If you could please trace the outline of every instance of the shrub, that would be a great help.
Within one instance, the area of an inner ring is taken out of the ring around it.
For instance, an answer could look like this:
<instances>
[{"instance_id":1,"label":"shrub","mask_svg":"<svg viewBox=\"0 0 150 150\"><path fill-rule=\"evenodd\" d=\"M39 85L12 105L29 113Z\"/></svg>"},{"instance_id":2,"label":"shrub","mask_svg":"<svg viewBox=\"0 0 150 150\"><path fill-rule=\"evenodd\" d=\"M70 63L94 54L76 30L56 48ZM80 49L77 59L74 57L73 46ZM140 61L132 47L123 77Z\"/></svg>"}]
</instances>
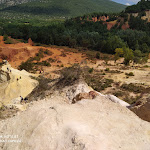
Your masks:
<instances>
[{"instance_id":1,"label":"shrub","mask_svg":"<svg viewBox=\"0 0 150 150\"><path fill-rule=\"evenodd\" d=\"M48 55L49 56L53 55L53 51L52 53L50 50L46 49L45 51L44 49L44 54Z\"/></svg>"},{"instance_id":2,"label":"shrub","mask_svg":"<svg viewBox=\"0 0 150 150\"><path fill-rule=\"evenodd\" d=\"M142 67L146 68L149 68L150 66L146 65Z\"/></svg>"},{"instance_id":3,"label":"shrub","mask_svg":"<svg viewBox=\"0 0 150 150\"><path fill-rule=\"evenodd\" d=\"M38 65L45 66L49 66L50 68L51 64L50 63L46 61L42 61L42 62L35 63Z\"/></svg>"},{"instance_id":4,"label":"shrub","mask_svg":"<svg viewBox=\"0 0 150 150\"><path fill-rule=\"evenodd\" d=\"M36 52L36 56L40 58L43 58L44 57L43 52L43 50L41 48L37 54Z\"/></svg>"},{"instance_id":5,"label":"shrub","mask_svg":"<svg viewBox=\"0 0 150 150\"><path fill-rule=\"evenodd\" d=\"M51 64L50 63L46 61L42 61L43 66L51 66Z\"/></svg>"},{"instance_id":6,"label":"shrub","mask_svg":"<svg viewBox=\"0 0 150 150\"><path fill-rule=\"evenodd\" d=\"M62 78L61 79L58 84L58 86L62 87L60 86L66 86L71 85L81 77L82 73L82 71L79 65L74 65L71 67L63 68L61 71Z\"/></svg>"},{"instance_id":7,"label":"shrub","mask_svg":"<svg viewBox=\"0 0 150 150\"><path fill-rule=\"evenodd\" d=\"M99 59L100 59L100 53L98 51L96 54L96 58Z\"/></svg>"},{"instance_id":8,"label":"shrub","mask_svg":"<svg viewBox=\"0 0 150 150\"><path fill-rule=\"evenodd\" d=\"M103 76L99 74L93 74L95 75L91 74L87 74L89 75L85 75L84 78L87 84L93 88L94 90L99 91L104 90L109 87L111 87L111 85L114 81L111 79L107 79L103 78Z\"/></svg>"},{"instance_id":9,"label":"shrub","mask_svg":"<svg viewBox=\"0 0 150 150\"><path fill-rule=\"evenodd\" d=\"M128 84L122 84L121 87L124 91L125 90L136 93L141 93L145 91L147 89L145 87L136 85L132 83Z\"/></svg>"},{"instance_id":10,"label":"shrub","mask_svg":"<svg viewBox=\"0 0 150 150\"><path fill-rule=\"evenodd\" d=\"M88 72L91 73L92 73L94 69L92 68L90 68Z\"/></svg>"},{"instance_id":11,"label":"shrub","mask_svg":"<svg viewBox=\"0 0 150 150\"><path fill-rule=\"evenodd\" d=\"M119 58L120 57L124 56L123 55L123 48L116 48L115 51L115 63Z\"/></svg>"},{"instance_id":12,"label":"shrub","mask_svg":"<svg viewBox=\"0 0 150 150\"><path fill-rule=\"evenodd\" d=\"M115 95L117 97L121 97L125 95L125 92L124 92L120 90L113 93L113 95Z\"/></svg>"},{"instance_id":13,"label":"shrub","mask_svg":"<svg viewBox=\"0 0 150 150\"><path fill-rule=\"evenodd\" d=\"M105 71L110 71L110 69L108 68L106 68Z\"/></svg>"},{"instance_id":14,"label":"shrub","mask_svg":"<svg viewBox=\"0 0 150 150\"><path fill-rule=\"evenodd\" d=\"M6 55L2 54L0 54L0 58L3 60L7 60L8 58Z\"/></svg>"},{"instance_id":15,"label":"shrub","mask_svg":"<svg viewBox=\"0 0 150 150\"><path fill-rule=\"evenodd\" d=\"M33 60L40 61L40 58L41 57L37 56L33 58L35 59Z\"/></svg>"},{"instance_id":16,"label":"shrub","mask_svg":"<svg viewBox=\"0 0 150 150\"><path fill-rule=\"evenodd\" d=\"M6 39L4 43L7 44L13 44L12 40L9 38L7 40Z\"/></svg>"},{"instance_id":17,"label":"shrub","mask_svg":"<svg viewBox=\"0 0 150 150\"><path fill-rule=\"evenodd\" d=\"M5 41L8 40L8 35L5 34L3 37L4 42Z\"/></svg>"},{"instance_id":18,"label":"shrub","mask_svg":"<svg viewBox=\"0 0 150 150\"><path fill-rule=\"evenodd\" d=\"M46 78L42 76L40 76L37 78L35 79L38 80L39 84L28 96L29 101L32 101L37 100L38 97L42 99L46 96L46 91L51 89L51 85L48 83L51 83L53 80L49 78Z\"/></svg>"},{"instance_id":19,"label":"shrub","mask_svg":"<svg viewBox=\"0 0 150 150\"><path fill-rule=\"evenodd\" d=\"M49 58L48 61L52 63L56 61L55 59L51 58Z\"/></svg>"},{"instance_id":20,"label":"shrub","mask_svg":"<svg viewBox=\"0 0 150 150\"><path fill-rule=\"evenodd\" d=\"M65 57L66 57L66 54L63 52L62 51L60 56Z\"/></svg>"},{"instance_id":21,"label":"shrub","mask_svg":"<svg viewBox=\"0 0 150 150\"><path fill-rule=\"evenodd\" d=\"M64 67L63 63L61 66L62 67Z\"/></svg>"},{"instance_id":22,"label":"shrub","mask_svg":"<svg viewBox=\"0 0 150 150\"><path fill-rule=\"evenodd\" d=\"M128 76L134 76L133 72L128 72L130 73L124 73Z\"/></svg>"},{"instance_id":23,"label":"shrub","mask_svg":"<svg viewBox=\"0 0 150 150\"><path fill-rule=\"evenodd\" d=\"M20 70L24 70L23 69L29 72L30 71L34 71L34 64L28 60L29 61L23 62L22 62L20 66L18 67Z\"/></svg>"}]
</instances>

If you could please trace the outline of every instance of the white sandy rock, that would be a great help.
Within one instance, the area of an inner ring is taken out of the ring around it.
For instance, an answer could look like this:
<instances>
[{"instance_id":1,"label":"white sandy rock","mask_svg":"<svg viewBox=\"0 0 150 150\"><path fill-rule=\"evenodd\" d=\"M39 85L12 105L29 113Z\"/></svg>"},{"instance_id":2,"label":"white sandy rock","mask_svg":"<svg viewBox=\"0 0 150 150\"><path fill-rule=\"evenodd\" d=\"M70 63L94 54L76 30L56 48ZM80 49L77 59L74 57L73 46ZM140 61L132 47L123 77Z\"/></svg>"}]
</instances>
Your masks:
<instances>
[{"instance_id":1,"label":"white sandy rock","mask_svg":"<svg viewBox=\"0 0 150 150\"><path fill-rule=\"evenodd\" d=\"M150 150L150 123L144 121L139 118L132 112L128 109L110 101L102 96L98 96L92 100L83 100L73 105L67 104L63 102L62 97L57 96L52 99L48 99L35 102L34 101L27 111L23 112L12 118L0 122L0 131L1 135L18 135L18 138L15 139L23 142L15 143L16 142L10 143L6 142L4 143L0 143L0 148L3 150Z\"/></svg>"},{"instance_id":2,"label":"white sandy rock","mask_svg":"<svg viewBox=\"0 0 150 150\"><path fill-rule=\"evenodd\" d=\"M130 106L131 105L126 102L120 99L113 95L106 95L107 98L113 102L116 103L120 104L121 106L130 107Z\"/></svg>"}]
</instances>

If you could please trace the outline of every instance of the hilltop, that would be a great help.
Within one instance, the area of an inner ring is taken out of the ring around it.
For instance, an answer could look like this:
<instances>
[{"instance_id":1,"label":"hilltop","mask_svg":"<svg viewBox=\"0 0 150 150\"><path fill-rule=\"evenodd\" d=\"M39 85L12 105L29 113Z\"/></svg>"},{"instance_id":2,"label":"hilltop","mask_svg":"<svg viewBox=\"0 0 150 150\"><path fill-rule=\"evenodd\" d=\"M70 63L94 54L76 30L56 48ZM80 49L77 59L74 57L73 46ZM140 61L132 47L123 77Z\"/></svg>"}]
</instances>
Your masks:
<instances>
[{"instance_id":1,"label":"hilltop","mask_svg":"<svg viewBox=\"0 0 150 150\"><path fill-rule=\"evenodd\" d=\"M8 16L21 16L27 18L31 16L45 16L45 18L50 17L73 17L86 14L88 13L99 12L119 12L125 9L126 6L109 0L69 0L71 1L65 0L49 0L45 1L44 0L40 1L19 1L19 5L17 1L12 4L12 6L9 5L4 3L4 7L1 7L1 15Z\"/></svg>"}]
</instances>

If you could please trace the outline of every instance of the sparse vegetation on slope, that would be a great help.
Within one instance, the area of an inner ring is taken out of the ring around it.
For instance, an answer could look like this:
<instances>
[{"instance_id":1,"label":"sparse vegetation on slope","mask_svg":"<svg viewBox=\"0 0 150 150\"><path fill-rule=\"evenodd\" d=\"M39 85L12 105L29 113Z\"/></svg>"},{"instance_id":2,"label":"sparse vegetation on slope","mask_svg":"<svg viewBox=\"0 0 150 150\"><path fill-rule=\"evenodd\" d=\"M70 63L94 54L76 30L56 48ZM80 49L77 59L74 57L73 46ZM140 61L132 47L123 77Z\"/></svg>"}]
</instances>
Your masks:
<instances>
[{"instance_id":1,"label":"sparse vegetation on slope","mask_svg":"<svg viewBox=\"0 0 150 150\"><path fill-rule=\"evenodd\" d=\"M53 53L50 51L46 49L45 50L41 49L39 49L39 52L35 54L35 55L34 57L30 57L26 62L22 62L20 66L19 65L18 69L23 70L23 69L29 72L34 72L36 71L38 66L49 66L49 67L51 66L50 62L55 60L51 59L53 58L47 60L41 61L41 59L45 56L43 55L51 56Z\"/></svg>"}]
</instances>

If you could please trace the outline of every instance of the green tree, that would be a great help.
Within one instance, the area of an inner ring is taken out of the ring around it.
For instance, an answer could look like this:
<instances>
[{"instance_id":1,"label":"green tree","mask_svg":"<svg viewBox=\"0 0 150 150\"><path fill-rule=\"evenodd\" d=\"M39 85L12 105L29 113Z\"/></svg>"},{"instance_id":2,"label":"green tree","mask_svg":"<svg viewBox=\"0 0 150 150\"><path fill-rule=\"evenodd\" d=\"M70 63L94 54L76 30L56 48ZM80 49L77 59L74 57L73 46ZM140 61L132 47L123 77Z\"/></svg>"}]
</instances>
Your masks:
<instances>
[{"instance_id":1,"label":"green tree","mask_svg":"<svg viewBox=\"0 0 150 150\"><path fill-rule=\"evenodd\" d=\"M140 63L141 62L142 54L140 50L135 50L134 53L134 57L133 62L136 63Z\"/></svg>"},{"instance_id":2,"label":"green tree","mask_svg":"<svg viewBox=\"0 0 150 150\"><path fill-rule=\"evenodd\" d=\"M123 48L116 48L115 51L115 63L119 58L119 57L123 56Z\"/></svg>"},{"instance_id":3,"label":"green tree","mask_svg":"<svg viewBox=\"0 0 150 150\"><path fill-rule=\"evenodd\" d=\"M6 41L8 40L8 35L5 34L3 37L3 40Z\"/></svg>"},{"instance_id":4,"label":"green tree","mask_svg":"<svg viewBox=\"0 0 150 150\"><path fill-rule=\"evenodd\" d=\"M110 53L114 53L116 48L123 47L127 46L126 45L120 37L116 36L110 36L110 38L109 36L107 40L104 49L105 47L105 52Z\"/></svg>"},{"instance_id":5,"label":"green tree","mask_svg":"<svg viewBox=\"0 0 150 150\"><path fill-rule=\"evenodd\" d=\"M125 65L129 65L130 64L130 60L131 62L134 58L134 55L133 50L128 48L124 48L123 52L124 51L123 57L124 55L124 63Z\"/></svg>"},{"instance_id":6,"label":"green tree","mask_svg":"<svg viewBox=\"0 0 150 150\"><path fill-rule=\"evenodd\" d=\"M137 50L139 49L138 39L137 41L136 39L136 42L134 46L134 49Z\"/></svg>"},{"instance_id":7,"label":"green tree","mask_svg":"<svg viewBox=\"0 0 150 150\"><path fill-rule=\"evenodd\" d=\"M149 48L147 44L145 43L144 42L141 46L141 48L140 48L143 53L148 53L149 52Z\"/></svg>"}]
</instances>

